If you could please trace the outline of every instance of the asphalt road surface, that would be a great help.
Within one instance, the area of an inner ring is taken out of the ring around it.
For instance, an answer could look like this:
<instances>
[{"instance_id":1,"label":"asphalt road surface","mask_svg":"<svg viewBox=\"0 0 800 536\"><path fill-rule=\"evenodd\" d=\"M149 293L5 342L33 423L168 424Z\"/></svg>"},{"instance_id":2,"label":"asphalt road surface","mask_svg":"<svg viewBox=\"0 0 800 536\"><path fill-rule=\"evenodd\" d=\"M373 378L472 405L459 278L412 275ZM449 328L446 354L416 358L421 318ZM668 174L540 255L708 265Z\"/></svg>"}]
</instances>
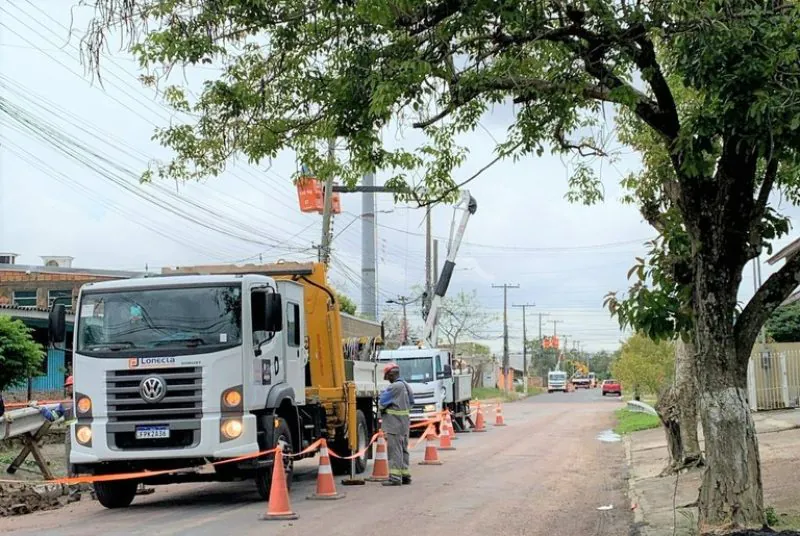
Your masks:
<instances>
[{"instance_id":1,"label":"asphalt road surface","mask_svg":"<svg viewBox=\"0 0 800 536\"><path fill-rule=\"evenodd\" d=\"M603 398L598 389L565 393L545 394L504 406L506 427L494 428L491 414L488 433L459 434L455 451L439 452L443 466L420 466L424 444L412 452L413 485L388 489L376 483L355 487L336 487L347 496L337 501L309 501L304 498L313 491L316 475L316 458L298 465L291 495L292 507L300 519L289 522L259 520L267 505L260 501L251 482L173 485L158 488L154 494L137 497L132 506L124 510L106 510L96 502L84 500L56 511L0 519L0 533L36 536L103 534L109 535L311 535L438 535L456 532L461 536L524 535L626 536L633 518L625 494L625 463L622 443L600 442L596 436L613 426L613 411L622 406L618 398Z\"/></svg>"}]
</instances>

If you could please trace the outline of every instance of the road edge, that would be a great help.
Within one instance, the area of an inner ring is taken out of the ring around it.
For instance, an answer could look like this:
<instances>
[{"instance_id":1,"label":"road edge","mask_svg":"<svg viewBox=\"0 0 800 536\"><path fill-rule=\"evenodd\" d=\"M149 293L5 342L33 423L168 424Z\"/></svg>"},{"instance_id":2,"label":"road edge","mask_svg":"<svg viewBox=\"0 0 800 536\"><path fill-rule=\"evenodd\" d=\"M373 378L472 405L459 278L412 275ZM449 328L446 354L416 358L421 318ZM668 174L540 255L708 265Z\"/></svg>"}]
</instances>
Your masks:
<instances>
[{"instance_id":1,"label":"road edge","mask_svg":"<svg viewBox=\"0 0 800 536\"><path fill-rule=\"evenodd\" d=\"M633 528L638 529L639 536L648 536L647 524L644 513L641 509L639 502L639 496L634 481L632 445L630 435L624 435L623 441L626 463L628 470L627 480L628 488L628 497L631 502L631 506L634 516L634 523Z\"/></svg>"}]
</instances>

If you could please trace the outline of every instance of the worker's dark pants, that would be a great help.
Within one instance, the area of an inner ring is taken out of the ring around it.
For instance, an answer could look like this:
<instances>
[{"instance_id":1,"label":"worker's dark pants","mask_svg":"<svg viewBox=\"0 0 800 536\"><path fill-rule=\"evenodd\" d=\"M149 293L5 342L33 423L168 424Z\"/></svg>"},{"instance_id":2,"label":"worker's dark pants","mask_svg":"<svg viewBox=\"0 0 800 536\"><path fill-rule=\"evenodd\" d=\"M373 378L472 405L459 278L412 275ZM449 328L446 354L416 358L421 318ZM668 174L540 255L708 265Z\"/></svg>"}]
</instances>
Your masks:
<instances>
[{"instance_id":1,"label":"worker's dark pants","mask_svg":"<svg viewBox=\"0 0 800 536\"><path fill-rule=\"evenodd\" d=\"M387 443L387 451L390 473L390 479L395 480L400 480L403 478L410 478L408 443L408 434L400 434L386 433Z\"/></svg>"}]
</instances>

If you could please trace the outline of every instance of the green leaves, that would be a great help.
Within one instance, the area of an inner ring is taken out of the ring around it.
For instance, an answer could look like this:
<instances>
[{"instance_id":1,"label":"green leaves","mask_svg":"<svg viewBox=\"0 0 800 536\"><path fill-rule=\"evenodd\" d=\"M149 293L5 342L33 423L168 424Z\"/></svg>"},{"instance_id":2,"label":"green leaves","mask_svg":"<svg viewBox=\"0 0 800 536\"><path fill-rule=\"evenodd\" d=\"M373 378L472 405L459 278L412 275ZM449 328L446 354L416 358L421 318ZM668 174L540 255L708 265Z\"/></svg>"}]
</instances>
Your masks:
<instances>
[{"instance_id":1,"label":"green leaves","mask_svg":"<svg viewBox=\"0 0 800 536\"><path fill-rule=\"evenodd\" d=\"M647 334L637 333L629 338L623 345L619 356L611 365L613 375L622 382L624 388L633 389L639 393L645 393L656 394L661 386L671 378L674 370L674 347L672 342L667 341L657 342L651 339Z\"/></svg>"},{"instance_id":2,"label":"green leaves","mask_svg":"<svg viewBox=\"0 0 800 536\"><path fill-rule=\"evenodd\" d=\"M31 329L27 328L23 322L0 314L0 391L22 384L30 376L34 376L39 373L44 354L42 346L34 341L31 335Z\"/></svg>"}]
</instances>

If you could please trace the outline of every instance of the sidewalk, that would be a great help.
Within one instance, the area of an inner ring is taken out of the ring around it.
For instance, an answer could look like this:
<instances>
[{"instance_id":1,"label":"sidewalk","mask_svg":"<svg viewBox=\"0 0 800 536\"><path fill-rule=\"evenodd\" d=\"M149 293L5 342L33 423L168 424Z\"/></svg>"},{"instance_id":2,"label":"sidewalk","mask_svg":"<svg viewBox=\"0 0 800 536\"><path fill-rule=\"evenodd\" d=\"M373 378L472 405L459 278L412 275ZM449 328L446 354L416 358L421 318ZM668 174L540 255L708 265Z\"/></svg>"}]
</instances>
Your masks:
<instances>
[{"instance_id":1,"label":"sidewalk","mask_svg":"<svg viewBox=\"0 0 800 536\"><path fill-rule=\"evenodd\" d=\"M664 433L661 428L630 434L624 438L626 455L629 468L629 493L634 509L635 520L642 536L690 536L696 534L697 508L685 506L697 501L702 473L698 470L662 478L657 476L667 464L668 458ZM780 520L793 525L779 525L774 529L800 528L796 524L800 519L800 483L796 477L800 472L800 458L797 453L800 442L800 410L753 413L758 437L762 468L762 475L765 491L765 506L773 507Z\"/></svg>"}]
</instances>

